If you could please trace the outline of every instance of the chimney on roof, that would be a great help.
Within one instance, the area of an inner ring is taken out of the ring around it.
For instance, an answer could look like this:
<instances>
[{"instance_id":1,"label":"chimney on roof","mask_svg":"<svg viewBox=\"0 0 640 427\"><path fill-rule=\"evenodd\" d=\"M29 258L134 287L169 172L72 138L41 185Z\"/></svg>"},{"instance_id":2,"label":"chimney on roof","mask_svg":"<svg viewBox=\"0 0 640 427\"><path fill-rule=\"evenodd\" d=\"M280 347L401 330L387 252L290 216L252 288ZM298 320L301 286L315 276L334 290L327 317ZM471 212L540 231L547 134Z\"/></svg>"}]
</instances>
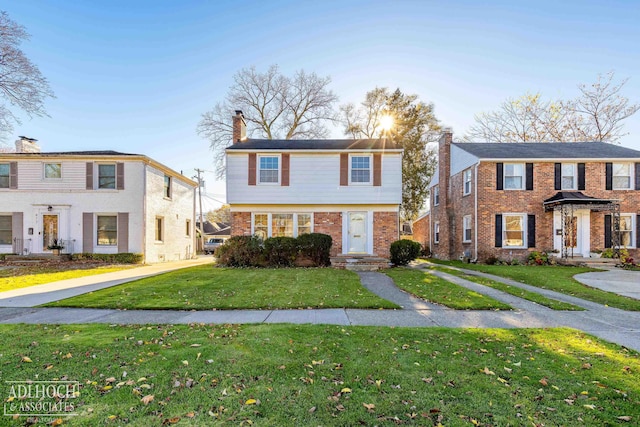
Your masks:
<instances>
[{"instance_id":1,"label":"chimney on roof","mask_svg":"<svg viewBox=\"0 0 640 427\"><path fill-rule=\"evenodd\" d=\"M233 121L233 138L232 142L235 144L247 140L246 131L246 123L243 114L242 110L235 110L235 115L232 117Z\"/></svg>"},{"instance_id":2,"label":"chimney on roof","mask_svg":"<svg viewBox=\"0 0 640 427\"><path fill-rule=\"evenodd\" d=\"M40 146L36 143L37 141L36 139L30 138L23 136L19 136L19 139L15 141L16 153L40 153L41 151Z\"/></svg>"}]
</instances>

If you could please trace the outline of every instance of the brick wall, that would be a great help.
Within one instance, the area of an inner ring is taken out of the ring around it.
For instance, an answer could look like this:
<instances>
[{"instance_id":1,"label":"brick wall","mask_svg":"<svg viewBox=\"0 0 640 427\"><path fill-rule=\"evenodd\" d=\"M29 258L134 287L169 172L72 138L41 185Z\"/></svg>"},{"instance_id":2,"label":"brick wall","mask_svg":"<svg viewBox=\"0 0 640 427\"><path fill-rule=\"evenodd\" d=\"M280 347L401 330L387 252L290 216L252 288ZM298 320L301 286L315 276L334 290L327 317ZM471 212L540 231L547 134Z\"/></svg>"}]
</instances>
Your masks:
<instances>
[{"instance_id":1,"label":"brick wall","mask_svg":"<svg viewBox=\"0 0 640 427\"><path fill-rule=\"evenodd\" d=\"M431 201L432 205L431 216L432 214L432 228L437 221L440 225L440 236L439 243L432 244L432 252L433 256L443 259L450 259L452 250L451 245L453 241L453 236L449 237L451 234L455 235L455 222L453 218L455 214L452 209L449 184L450 176L450 147L452 140L452 133L446 131L440 138L438 147L439 193L439 206L433 206L433 200Z\"/></svg>"},{"instance_id":2,"label":"brick wall","mask_svg":"<svg viewBox=\"0 0 640 427\"><path fill-rule=\"evenodd\" d=\"M251 235L251 212L231 212L231 235L234 236Z\"/></svg>"},{"instance_id":3,"label":"brick wall","mask_svg":"<svg viewBox=\"0 0 640 427\"><path fill-rule=\"evenodd\" d=\"M399 239L399 218L397 212L373 212L373 251L378 257L390 258L390 244Z\"/></svg>"},{"instance_id":4,"label":"brick wall","mask_svg":"<svg viewBox=\"0 0 640 427\"><path fill-rule=\"evenodd\" d=\"M428 248L431 237L431 230L429 222L429 215L424 215L424 216L413 222L413 240L417 241L422 245Z\"/></svg>"},{"instance_id":5,"label":"brick wall","mask_svg":"<svg viewBox=\"0 0 640 427\"><path fill-rule=\"evenodd\" d=\"M331 256L335 256L342 253L342 213L338 212L315 212L313 216L314 218L314 232L326 234L331 236L333 241L331 251Z\"/></svg>"}]
</instances>

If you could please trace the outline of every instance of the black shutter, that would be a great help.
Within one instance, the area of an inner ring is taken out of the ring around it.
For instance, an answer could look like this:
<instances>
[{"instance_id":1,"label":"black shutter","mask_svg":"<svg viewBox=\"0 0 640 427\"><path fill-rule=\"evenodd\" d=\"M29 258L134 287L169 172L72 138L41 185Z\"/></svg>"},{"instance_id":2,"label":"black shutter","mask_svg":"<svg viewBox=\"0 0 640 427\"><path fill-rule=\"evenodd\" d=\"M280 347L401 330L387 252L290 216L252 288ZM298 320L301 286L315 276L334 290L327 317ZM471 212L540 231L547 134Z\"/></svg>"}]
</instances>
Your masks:
<instances>
[{"instance_id":1,"label":"black shutter","mask_svg":"<svg viewBox=\"0 0 640 427\"><path fill-rule=\"evenodd\" d=\"M526 163L526 174L525 172L526 177L526 181L525 186L526 186L526 190L530 191L533 190L534 185L533 172L533 163Z\"/></svg>"},{"instance_id":2,"label":"black shutter","mask_svg":"<svg viewBox=\"0 0 640 427\"><path fill-rule=\"evenodd\" d=\"M527 247L530 248L535 248L536 244L536 237L535 232L536 234L535 227L536 229L535 219L535 215L528 215L527 218L527 239L528 243Z\"/></svg>"},{"instance_id":3,"label":"black shutter","mask_svg":"<svg viewBox=\"0 0 640 427\"><path fill-rule=\"evenodd\" d=\"M557 191L561 190L561 163L555 163L554 166L554 189Z\"/></svg>"},{"instance_id":4,"label":"black shutter","mask_svg":"<svg viewBox=\"0 0 640 427\"><path fill-rule=\"evenodd\" d=\"M635 190L640 190L640 163L635 163ZM639 247L640 249L640 246L636 246Z\"/></svg>"},{"instance_id":5,"label":"black shutter","mask_svg":"<svg viewBox=\"0 0 640 427\"><path fill-rule=\"evenodd\" d=\"M612 215L604 215L604 242L605 248L611 248L612 246Z\"/></svg>"},{"instance_id":6,"label":"black shutter","mask_svg":"<svg viewBox=\"0 0 640 427\"><path fill-rule=\"evenodd\" d=\"M577 168L578 166L578 191L582 191L586 189L585 178L585 163L578 163Z\"/></svg>"},{"instance_id":7,"label":"black shutter","mask_svg":"<svg viewBox=\"0 0 640 427\"><path fill-rule=\"evenodd\" d=\"M605 167L606 177L606 190L612 190L612 163L606 163Z\"/></svg>"},{"instance_id":8,"label":"black shutter","mask_svg":"<svg viewBox=\"0 0 640 427\"><path fill-rule=\"evenodd\" d=\"M503 163L496 163L496 190L503 190Z\"/></svg>"},{"instance_id":9,"label":"black shutter","mask_svg":"<svg viewBox=\"0 0 640 427\"><path fill-rule=\"evenodd\" d=\"M640 248L640 214L638 214L636 220L635 228L636 238L636 248Z\"/></svg>"},{"instance_id":10,"label":"black shutter","mask_svg":"<svg viewBox=\"0 0 640 427\"><path fill-rule=\"evenodd\" d=\"M502 215L500 214L496 214L495 217L495 247L502 247Z\"/></svg>"}]
</instances>

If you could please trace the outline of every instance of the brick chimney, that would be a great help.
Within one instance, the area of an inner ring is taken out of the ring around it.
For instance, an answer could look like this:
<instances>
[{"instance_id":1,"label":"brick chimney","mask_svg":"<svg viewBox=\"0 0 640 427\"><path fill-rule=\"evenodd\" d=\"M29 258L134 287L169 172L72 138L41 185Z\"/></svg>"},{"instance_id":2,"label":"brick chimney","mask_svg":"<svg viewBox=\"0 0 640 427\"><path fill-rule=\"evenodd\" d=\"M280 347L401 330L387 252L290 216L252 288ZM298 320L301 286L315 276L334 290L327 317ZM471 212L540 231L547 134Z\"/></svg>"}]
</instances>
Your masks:
<instances>
[{"instance_id":1,"label":"brick chimney","mask_svg":"<svg viewBox=\"0 0 640 427\"><path fill-rule=\"evenodd\" d=\"M444 253L448 254L449 259L454 259L453 251L455 247L456 225L455 216L451 201L450 173L451 169L451 154L452 132L451 128L444 128L443 133L439 140L438 147L439 188L440 196L440 204L443 209L443 214L439 217L440 224L441 236L446 236L446 238L440 240L440 245Z\"/></svg>"},{"instance_id":2,"label":"brick chimney","mask_svg":"<svg viewBox=\"0 0 640 427\"><path fill-rule=\"evenodd\" d=\"M235 110L235 115L232 117L233 121L233 137L232 141L234 145L235 144L247 140L246 131L246 123L243 114L242 110Z\"/></svg>"},{"instance_id":3,"label":"brick chimney","mask_svg":"<svg viewBox=\"0 0 640 427\"><path fill-rule=\"evenodd\" d=\"M36 139L30 138L23 136L19 136L19 139L15 141L16 153L40 153L41 151L40 146L36 143L37 141Z\"/></svg>"}]
</instances>

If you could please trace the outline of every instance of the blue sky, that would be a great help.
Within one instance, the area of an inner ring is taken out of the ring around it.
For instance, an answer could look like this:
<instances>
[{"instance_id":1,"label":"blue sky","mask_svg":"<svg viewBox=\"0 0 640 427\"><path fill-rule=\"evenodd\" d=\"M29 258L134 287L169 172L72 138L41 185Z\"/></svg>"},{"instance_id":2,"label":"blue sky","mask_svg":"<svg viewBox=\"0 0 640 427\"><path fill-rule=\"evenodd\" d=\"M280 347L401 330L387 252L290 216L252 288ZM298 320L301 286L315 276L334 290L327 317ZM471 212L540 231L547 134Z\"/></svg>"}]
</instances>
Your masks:
<instances>
[{"instance_id":1,"label":"blue sky","mask_svg":"<svg viewBox=\"0 0 640 427\"><path fill-rule=\"evenodd\" d=\"M615 70L617 78L630 77L623 94L640 103L640 1L331 1L134 1L0 1L0 8L27 28L32 38L21 47L49 80L57 98L46 102L50 118L25 119L14 133L38 139L44 151L89 150L106 149L145 154L191 177L196 167L213 171L213 159L207 143L194 132L202 114L223 98L238 69L254 66L263 71L277 63L286 75L300 69L333 79L330 88L340 97L340 103L360 102L368 90L383 86L418 95L422 101L434 103L437 117L460 137L473 122L474 114L495 109L504 99L538 91L548 98L573 98L579 83L593 83L599 73ZM640 113L627 120L622 145L640 150ZM208 195L224 201L224 183L215 181L213 173L206 173ZM336 128L333 137L342 137L341 129Z\"/></svg>"}]
</instances>

